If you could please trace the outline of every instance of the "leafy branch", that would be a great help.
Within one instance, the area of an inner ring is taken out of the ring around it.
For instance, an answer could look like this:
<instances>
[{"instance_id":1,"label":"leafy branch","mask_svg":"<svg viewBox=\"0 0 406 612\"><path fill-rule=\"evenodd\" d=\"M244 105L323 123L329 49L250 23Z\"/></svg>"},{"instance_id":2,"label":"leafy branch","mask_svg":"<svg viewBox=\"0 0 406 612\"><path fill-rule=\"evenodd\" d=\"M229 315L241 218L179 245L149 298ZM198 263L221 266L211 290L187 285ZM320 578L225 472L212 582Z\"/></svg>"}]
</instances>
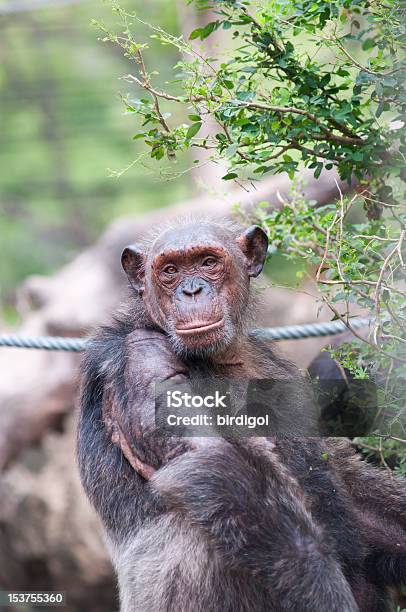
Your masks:
<instances>
[{"instance_id":1,"label":"leafy branch","mask_svg":"<svg viewBox=\"0 0 406 612\"><path fill-rule=\"evenodd\" d=\"M160 160L166 153L171 159L177 152L191 146L209 149L230 160L231 170L227 175L227 179L235 179L240 167L248 166L252 181L269 172L288 172L291 178L302 164L314 169L315 177L319 176L324 166L329 169L336 165L341 178L350 180L353 175L360 179L377 175L392 163L401 163L401 153L395 151L388 156L391 143L387 133L376 124L370 96L361 98L371 85L370 81L360 79L355 85L351 71L355 65L364 76L388 78L394 71L382 74L362 65L349 54L341 42L350 35L344 33L349 24L343 23L339 32L342 15L336 6L328 12L336 18L331 35L320 37L319 31L324 22L314 23L314 11L306 15L307 2L281 3L264 3L255 16L248 10L250 2L213 1L219 18L191 33L191 39L204 39L220 27L227 33L234 28L233 37L242 41L228 61L214 60L187 42L141 20L134 14L126 13L117 3L112 4L125 27L120 35L107 31L100 23L106 40L120 45L128 57L136 62L140 74L129 74L125 78L149 94L153 101L129 98L127 110L143 118L143 129L136 134L151 147L151 155ZM153 38L162 44L174 46L189 58L177 62L178 80L182 80L182 96L153 85L153 74L147 74L142 53L148 45L136 41L130 29L133 20L150 29ZM339 53L346 52L344 62L338 59L335 68L326 62L314 62L299 40L295 48L291 41L304 29L317 52L334 45ZM174 103L182 107L193 124L171 124L159 105L163 102ZM198 137L206 116L216 121L219 131L208 137ZM320 2L320 15L325 15L328 3ZM358 2L344 10L359 9L362 3ZM403 64L395 70L404 74Z\"/></svg>"}]
</instances>

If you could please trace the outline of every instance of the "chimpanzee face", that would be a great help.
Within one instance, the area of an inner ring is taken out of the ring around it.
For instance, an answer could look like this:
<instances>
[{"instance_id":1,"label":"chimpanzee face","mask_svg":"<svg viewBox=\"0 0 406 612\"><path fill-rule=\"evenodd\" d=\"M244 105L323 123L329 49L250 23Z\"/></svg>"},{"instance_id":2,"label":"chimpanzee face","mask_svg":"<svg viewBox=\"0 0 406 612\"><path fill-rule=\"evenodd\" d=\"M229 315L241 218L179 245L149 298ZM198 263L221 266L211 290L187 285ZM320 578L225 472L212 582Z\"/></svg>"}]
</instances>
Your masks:
<instances>
[{"instance_id":1,"label":"chimpanzee face","mask_svg":"<svg viewBox=\"0 0 406 612\"><path fill-rule=\"evenodd\" d=\"M262 269L267 250L267 236L259 227L253 226L237 237L228 229L214 223L192 223L164 231L156 240L147 254L133 247L128 247L123 251L122 262L131 283L138 288L152 321L168 333L174 348L178 353L199 354L221 350L231 343L241 327L248 301L250 277L257 276Z\"/></svg>"}]
</instances>

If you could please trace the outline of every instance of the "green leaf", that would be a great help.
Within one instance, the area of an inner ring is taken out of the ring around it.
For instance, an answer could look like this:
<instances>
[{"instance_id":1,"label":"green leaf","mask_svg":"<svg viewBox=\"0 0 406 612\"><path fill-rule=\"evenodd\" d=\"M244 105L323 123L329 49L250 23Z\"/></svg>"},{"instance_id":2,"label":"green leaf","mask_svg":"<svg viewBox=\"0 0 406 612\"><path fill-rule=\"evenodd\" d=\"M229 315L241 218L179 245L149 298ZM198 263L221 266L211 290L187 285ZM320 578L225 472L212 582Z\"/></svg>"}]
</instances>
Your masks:
<instances>
[{"instance_id":1,"label":"green leaf","mask_svg":"<svg viewBox=\"0 0 406 612\"><path fill-rule=\"evenodd\" d=\"M151 156L152 158L156 158L158 160L162 159L164 157L165 151L163 147L161 146L153 145L151 152Z\"/></svg>"},{"instance_id":2,"label":"green leaf","mask_svg":"<svg viewBox=\"0 0 406 612\"><path fill-rule=\"evenodd\" d=\"M226 158L230 158L234 157L239 147L239 143L235 143L226 148L225 155L228 157Z\"/></svg>"},{"instance_id":3,"label":"green leaf","mask_svg":"<svg viewBox=\"0 0 406 612\"><path fill-rule=\"evenodd\" d=\"M271 169L269 166L268 166L263 165L258 167L253 170L253 173L259 174L259 173L263 174Z\"/></svg>"},{"instance_id":4,"label":"green leaf","mask_svg":"<svg viewBox=\"0 0 406 612\"><path fill-rule=\"evenodd\" d=\"M362 45L362 49L365 51L367 51L375 47L376 45L376 43L375 38L369 38L365 40Z\"/></svg>"},{"instance_id":5,"label":"green leaf","mask_svg":"<svg viewBox=\"0 0 406 612\"><path fill-rule=\"evenodd\" d=\"M323 164L322 162L318 162L316 166L315 173L314 171L314 176L317 180L319 178L323 168Z\"/></svg>"},{"instance_id":6,"label":"green leaf","mask_svg":"<svg viewBox=\"0 0 406 612\"><path fill-rule=\"evenodd\" d=\"M203 123L199 122L191 125L188 130L186 136L187 139L191 139L192 138L198 133L202 126L202 124Z\"/></svg>"},{"instance_id":7,"label":"green leaf","mask_svg":"<svg viewBox=\"0 0 406 612\"><path fill-rule=\"evenodd\" d=\"M193 30L189 36L190 41L191 40L194 40L198 38L200 38L201 32L201 28L196 28L198 29Z\"/></svg>"},{"instance_id":8,"label":"green leaf","mask_svg":"<svg viewBox=\"0 0 406 612\"><path fill-rule=\"evenodd\" d=\"M376 116L378 119L381 115L384 109L384 101L385 100L381 99L377 108L376 112Z\"/></svg>"},{"instance_id":9,"label":"green leaf","mask_svg":"<svg viewBox=\"0 0 406 612\"><path fill-rule=\"evenodd\" d=\"M234 179L238 177L238 174L234 172L229 172L231 173L228 173L221 178L224 180L230 180Z\"/></svg>"},{"instance_id":10,"label":"green leaf","mask_svg":"<svg viewBox=\"0 0 406 612\"><path fill-rule=\"evenodd\" d=\"M209 36L212 32L216 30L220 27L221 23L220 21L215 21L209 23L205 26L202 28L198 28L193 31L192 32L189 37L190 40L193 40L199 38L203 40Z\"/></svg>"}]
</instances>

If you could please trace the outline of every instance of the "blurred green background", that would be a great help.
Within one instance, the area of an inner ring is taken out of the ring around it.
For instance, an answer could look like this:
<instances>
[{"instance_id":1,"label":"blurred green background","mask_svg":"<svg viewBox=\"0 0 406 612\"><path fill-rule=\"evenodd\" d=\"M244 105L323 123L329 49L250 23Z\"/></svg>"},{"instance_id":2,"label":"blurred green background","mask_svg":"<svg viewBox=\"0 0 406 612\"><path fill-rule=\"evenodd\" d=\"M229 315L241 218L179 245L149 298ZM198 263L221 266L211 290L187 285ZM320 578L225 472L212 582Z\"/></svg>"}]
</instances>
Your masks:
<instances>
[{"instance_id":1,"label":"blurred green background","mask_svg":"<svg viewBox=\"0 0 406 612\"><path fill-rule=\"evenodd\" d=\"M13 320L14 289L28 274L49 273L71 259L73 255L96 239L108 222L121 215L134 214L189 196L192 190L191 176L187 174L176 180L164 181L157 178L155 161L135 165L119 179L110 177L108 169L121 170L139 155L142 145L131 137L136 131L133 117L125 114L119 94L134 91L131 85L118 78L135 68L123 56L120 49L99 40L100 32L91 23L92 19L102 20L116 31L120 26L108 3L96 0L41 6L41 0L0 0L0 220L1 224L0 307L6 320ZM143 19L159 25L172 33L180 31L176 0L155 0L148 2L122 0L121 4L129 10L139 12ZM152 45L148 53L149 64L166 75L177 59L174 49ZM150 33L137 27L141 40L148 41Z\"/></svg>"}]
</instances>

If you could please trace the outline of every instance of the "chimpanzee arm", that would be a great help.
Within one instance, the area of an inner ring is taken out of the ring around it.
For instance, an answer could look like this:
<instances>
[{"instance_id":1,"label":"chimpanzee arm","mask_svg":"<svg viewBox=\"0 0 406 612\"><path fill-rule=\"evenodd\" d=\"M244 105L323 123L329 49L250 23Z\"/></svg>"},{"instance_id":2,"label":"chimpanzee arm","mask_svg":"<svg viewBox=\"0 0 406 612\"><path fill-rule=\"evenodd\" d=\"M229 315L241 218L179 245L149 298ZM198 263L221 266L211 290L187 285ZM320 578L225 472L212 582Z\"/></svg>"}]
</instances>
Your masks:
<instances>
[{"instance_id":1,"label":"chimpanzee arm","mask_svg":"<svg viewBox=\"0 0 406 612\"><path fill-rule=\"evenodd\" d=\"M126 331L123 325L111 329L107 328L92 340L84 356L82 367L80 409L77 444L78 465L83 486L92 504L100 516L107 530L118 538L123 538L129 533L136 531L146 518L159 512L152 502L152 496L145 484L145 480L135 472L129 463L124 459L120 448L113 443L105 425L102 410L102 404L109 378L115 378L119 383L123 365L123 348Z\"/></svg>"},{"instance_id":2,"label":"chimpanzee arm","mask_svg":"<svg viewBox=\"0 0 406 612\"><path fill-rule=\"evenodd\" d=\"M272 443L262 438L249 438L228 444L224 441L209 449L203 449L182 455L154 474L151 484L171 511L180 514L184 519L203 531L231 568L243 568L265 584L275 598L277 609L300 612L322 610L346 612L358 610L349 586L322 530L316 525L307 509L302 490L273 452Z\"/></svg>"},{"instance_id":3,"label":"chimpanzee arm","mask_svg":"<svg viewBox=\"0 0 406 612\"><path fill-rule=\"evenodd\" d=\"M119 446L125 457L136 472L145 479L149 480L155 471L174 457L197 447L194 439L171 436L157 428L156 419L156 384L168 381L172 384L179 383L187 387L188 381L187 370L184 364L172 351L165 335L154 330L136 329L126 337L123 349L123 362L121 379L116 376L108 378L103 399L103 419L113 442Z\"/></svg>"},{"instance_id":4,"label":"chimpanzee arm","mask_svg":"<svg viewBox=\"0 0 406 612\"><path fill-rule=\"evenodd\" d=\"M326 439L328 446L335 461L335 465L340 475L354 499L366 506L375 508L385 518L396 520L406 530L406 478L397 477L385 470L373 466L360 457L347 439Z\"/></svg>"},{"instance_id":5,"label":"chimpanzee arm","mask_svg":"<svg viewBox=\"0 0 406 612\"><path fill-rule=\"evenodd\" d=\"M401 586L406 584L406 482L404 478L396 477L381 468L374 467L361 458L347 440L326 440L333 458L336 470L344 483L353 502L361 527L363 538L368 544L369 554L366 561L368 574L374 582L388 586Z\"/></svg>"}]
</instances>

